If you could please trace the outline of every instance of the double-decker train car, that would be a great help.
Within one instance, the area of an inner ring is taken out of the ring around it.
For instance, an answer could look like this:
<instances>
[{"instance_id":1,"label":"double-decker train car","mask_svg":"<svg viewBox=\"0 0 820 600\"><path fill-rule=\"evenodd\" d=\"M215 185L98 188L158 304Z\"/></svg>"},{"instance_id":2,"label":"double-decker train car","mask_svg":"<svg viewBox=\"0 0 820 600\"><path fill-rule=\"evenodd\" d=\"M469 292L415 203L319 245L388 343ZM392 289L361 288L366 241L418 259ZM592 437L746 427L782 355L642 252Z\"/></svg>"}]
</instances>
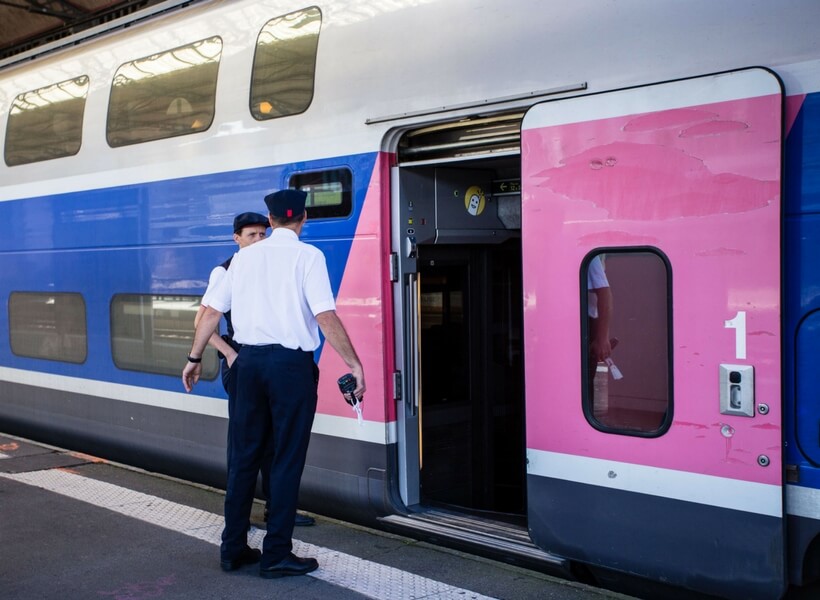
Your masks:
<instances>
[{"instance_id":1,"label":"double-decker train car","mask_svg":"<svg viewBox=\"0 0 820 600\"><path fill-rule=\"evenodd\" d=\"M239 211L264 211L264 195L291 186L308 191L308 221L302 237L325 252L340 315L362 359L368 384L361 421L342 399L335 384L345 365L330 347L318 349L319 400L301 492L302 508L576 576L608 581L620 575L722 597L772 599L820 577L820 409L813 383L820 329L820 56L820 5L814 0L724 2L383 0L302 4L288 0L207 0L164 5L0 63L0 300L0 430L217 486L224 481L227 405L214 352L205 355L205 380L188 396L179 381L209 271L232 254L231 219ZM613 350L605 362L592 350L602 339ZM605 284L592 283L592 269L602 272Z\"/></svg>"}]
</instances>

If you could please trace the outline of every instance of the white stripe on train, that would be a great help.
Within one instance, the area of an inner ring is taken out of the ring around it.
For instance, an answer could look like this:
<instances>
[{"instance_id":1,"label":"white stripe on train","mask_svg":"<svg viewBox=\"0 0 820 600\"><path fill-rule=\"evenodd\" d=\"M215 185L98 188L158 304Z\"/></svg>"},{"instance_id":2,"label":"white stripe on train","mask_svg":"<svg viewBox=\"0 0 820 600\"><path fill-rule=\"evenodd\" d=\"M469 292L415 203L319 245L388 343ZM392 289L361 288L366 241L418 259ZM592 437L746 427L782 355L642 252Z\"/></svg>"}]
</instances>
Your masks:
<instances>
[{"instance_id":1,"label":"white stripe on train","mask_svg":"<svg viewBox=\"0 0 820 600\"><path fill-rule=\"evenodd\" d=\"M227 399L215 398L100 381L5 367L0 367L0 381L4 381L48 389L104 398L114 401L119 401L180 411L227 419ZM367 404L363 403L363 421L360 426L353 410L348 418L317 413L315 417L312 432L318 434L378 444L393 444L397 439L395 422L385 423L367 420Z\"/></svg>"},{"instance_id":2,"label":"white stripe on train","mask_svg":"<svg viewBox=\"0 0 820 600\"><path fill-rule=\"evenodd\" d=\"M778 486L677 470L560 453L527 449L527 470L529 474L640 494L661 497L768 516L781 517L783 513L783 499L782 488Z\"/></svg>"},{"instance_id":3,"label":"white stripe on train","mask_svg":"<svg viewBox=\"0 0 820 600\"><path fill-rule=\"evenodd\" d=\"M781 487L655 467L528 449L528 474L556 478L581 483L653 495L771 516L781 516L782 495ZM139 404L223 418L227 418L227 401L221 399L24 370L0 367L0 380L21 384ZM365 420L360 427L353 413L349 418L317 414L312 431L318 434L380 444L396 443L396 422L383 423ZM820 520L820 491L790 484L787 488L786 513ZM750 489L760 490L765 501L749 504L748 498ZM610 470L618 476L610 478Z\"/></svg>"}]
</instances>

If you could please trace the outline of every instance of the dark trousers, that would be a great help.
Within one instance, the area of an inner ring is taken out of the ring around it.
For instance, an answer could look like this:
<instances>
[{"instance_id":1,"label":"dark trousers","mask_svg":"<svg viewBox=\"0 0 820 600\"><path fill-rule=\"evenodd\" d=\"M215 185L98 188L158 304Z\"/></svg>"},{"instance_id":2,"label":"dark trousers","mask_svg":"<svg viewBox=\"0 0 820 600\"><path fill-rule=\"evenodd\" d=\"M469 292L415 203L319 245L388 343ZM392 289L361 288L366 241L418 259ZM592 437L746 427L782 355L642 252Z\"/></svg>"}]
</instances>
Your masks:
<instances>
[{"instance_id":1,"label":"dark trousers","mask_svg":"<svg viewBox=\"0 0 820 600\"><path fill-rule=\"evenodd\" d=\"M222 537L221 554L223 560L237 558L247 543L247 532L257 477L268 443L272 439L273 457L269 470L271 494L268 500L269 514L261 564L263 568L281 561L292 549L292 537L301 477L304 466L317 401L316 370L312 353L286 349L276 345L264 346L242 346L234 366L236 379L236 395L229 421L229 453L228 476L225 503L225 526Z\"/></svg>"},{"instance_id":2,"label":"dark trousers","mask_svg":"<svg viewBox=\"0 0 820 600\"><path fill-rule=\"evenodd\" d=\"M236 395L236 362L229 368L226 360L222 357L221 364L222 383L228 397L228 412L229 420L234 411L234 407ZM266 502L269 500L271 492L270 485L270 468L274 450L272 439L270 439L264 453L260 470L262 482L262 491ZM227 444L227 461L229 465L231 461L231 443L230 428L229 426Z\"/></svg>"}]
</instances>

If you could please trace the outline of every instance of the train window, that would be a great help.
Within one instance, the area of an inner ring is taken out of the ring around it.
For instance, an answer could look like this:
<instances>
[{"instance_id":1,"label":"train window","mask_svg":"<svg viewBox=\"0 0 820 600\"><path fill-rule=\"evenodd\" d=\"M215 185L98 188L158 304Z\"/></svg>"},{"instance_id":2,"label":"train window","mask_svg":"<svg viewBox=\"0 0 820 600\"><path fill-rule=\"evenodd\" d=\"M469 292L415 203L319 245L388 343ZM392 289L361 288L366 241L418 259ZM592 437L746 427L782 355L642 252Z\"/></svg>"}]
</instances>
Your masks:
<instances>
[{"instance_id":1,"label":"train window","mask_svg":"<svg viewBox=\"0 0 820 600\"><path fill-rule=\"evenodd\" d=\"M84 109L89 86L89 79L86 75L20 94L12 101L7 122L4 156L7 166L13 166L78 154L81 144Z\"/></svg>"},{"instance_id":2,"label":"train window","mask_svg":"<svg viewBox=\"0 0 820 600\"><path fill-rule=\"evenodd\" d=\"M322 171L294 174L289 178L289 187L300 189L307 192L306 206L310 220L348 216L352 210L352 175L350 170L345 168Z\"/></svg>"},{"instance_id":3,"label":"train window","mask_svg":"<svg viewBox=\"0 0 820 600\"><path fill-rule=\"evenodd\" d=\"M186 356L192 345L194 329L194 319L200 304L200 296L173 296L121 294L113 297L110 308L112 353L114 362L118 368L173 376L179 376L186 363ZM202 368L202 378L211 380L215 378L219 370L219 362L216 352L209 346L203 355Z\"/></svg>"},{"instance_id":4,"label":"train window","mask_svg":"<svg viewBox=\"0 0 820 600\"><path fill-rule=\"evenodd\" d=\"M209 129L214 117L217 77L223 42L219 37L212 37L124 64L119 67L114 76L110 95L106 136L109 146L116 147L200 132Z\"/></svg>"},{"instance_id":5,"label":"train window","mask_svg":"<svg viewBox=\"0 0 820 600\"><path fill-rule=\"evenodd\" d=\"M671 422L672 403L671 348L670 320L671 316L671 286L668 261L660 252L653 249L637 248L591 254L585 259L581 275L583 347L582 358L584 378L583 392L585 416L593 426L603 431L650 437L658 436L665 432Z\"/></svg>"},{"instance_id":6,"label":"train window","mask_svg":"<svg viewBox=\"0 0 820 600\"><path fill-rule=\"evenodd\" d=\"M255 119L264 120L302 113L307 109L313 99L315 68L319 34L321 23L321 11L316 7L311 7L269 20L259 33L254 58L250 94L250 110Z\"/></svg>"},{"instance_id":7,"label":"train window","mask_svg":"<svg viewBox=\"0 0 820 600\"><path fill-rule=\"evenodd\" d=\"M10 340L12 352L16 355L78 364L85 362L87 355L87 342L86 309L83 297L76 293L11 292L8 307Z\"/></svg>"}]
</instances>

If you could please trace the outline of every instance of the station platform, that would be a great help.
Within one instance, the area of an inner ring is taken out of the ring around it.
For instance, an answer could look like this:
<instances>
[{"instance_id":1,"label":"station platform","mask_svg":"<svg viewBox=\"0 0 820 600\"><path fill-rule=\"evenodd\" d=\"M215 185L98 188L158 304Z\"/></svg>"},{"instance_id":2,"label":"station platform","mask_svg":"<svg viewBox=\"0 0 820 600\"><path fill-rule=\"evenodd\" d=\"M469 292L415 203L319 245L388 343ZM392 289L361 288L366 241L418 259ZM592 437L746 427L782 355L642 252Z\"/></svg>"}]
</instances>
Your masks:
<instances>
[{"instance_id":1,"label":"station platform","mask_svg":"<svg viewBox=\"0 0 820 600\"><path fill-rule=\"evenodd\" d=\"M294 551L297 555L316 557L321 567L310 575L272 580L261 579L254 565L227 574L219 568L223 491L116 465L96 458L0 434L0 597L6 600L51 599L97 599L101 600L286 598L315 599L444 599L477 600L493 598L556 600L628 600L628 596L556 578L528 570L315 515L316 526L295 528ZM261 549L263 504L255 504L248 544Z\"/></svg>"}]
</instances>

